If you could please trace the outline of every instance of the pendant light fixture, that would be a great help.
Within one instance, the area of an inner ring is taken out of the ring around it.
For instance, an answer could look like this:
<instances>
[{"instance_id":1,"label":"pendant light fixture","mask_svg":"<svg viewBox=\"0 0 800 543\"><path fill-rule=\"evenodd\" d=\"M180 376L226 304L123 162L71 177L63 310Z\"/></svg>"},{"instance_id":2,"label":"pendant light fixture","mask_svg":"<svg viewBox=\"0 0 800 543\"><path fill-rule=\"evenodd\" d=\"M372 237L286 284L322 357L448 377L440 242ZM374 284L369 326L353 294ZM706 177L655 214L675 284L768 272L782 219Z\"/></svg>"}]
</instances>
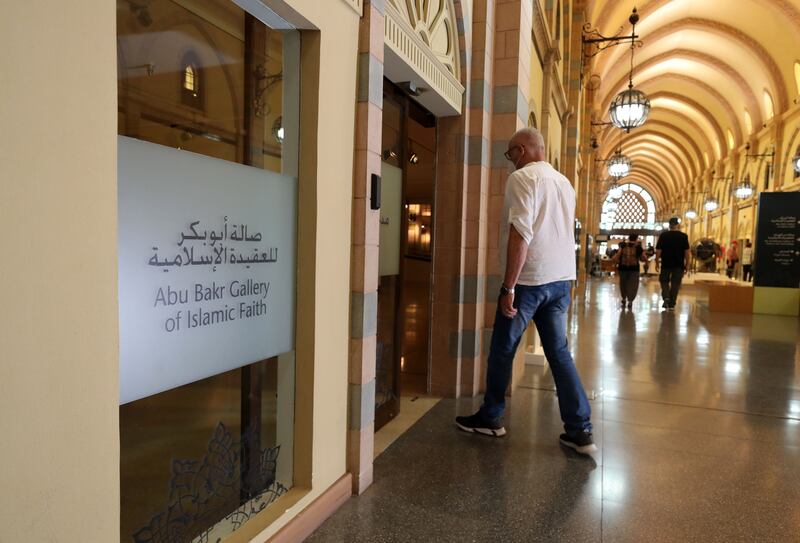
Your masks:
<instances>
[{"instance_id":1,"label":"pendant light fixture","mask_svg":"<svg viewBox=\"0 0 800 543\"><path fill-rule=\"evenodd\" d=\"M696 210L692 207L689 207L685 213L685 217L690 220L695 220L693 219L697 218L697 214Z\"/></svg>"},{"instance_id":2,"label":"pendant light fixture","mask_svg":"<svg viewBox=\"0 0 800 543\"><path fill-rule=\"evenodd\" d=\"M638 43L634 40L635 30L635 25L640 20L635 7L629 19L633 28L631 41L629 83L628 88L617 95L612 102L609 109L612 124L617 127L629 133L631 129L644 125L650 110L650 101L643 92L634 88L632 80L634 51Z\"/></svg>"},{"instance_id":3,"label":"pendant light fixture","mask_svg":"<svg viewBox=\"0 0 800 543\"><path fill-rule=\"evenodd\" d=\"M717 199L710 195L706 197L704 204L705 211L711 212L715 211L719 207L719 203Z\"/></svg>"},{"instance_id":4,"label":"pendant light fixture","mask_svg":"<svg viewBox=\"0 0 800 543\"><path fill-rule=\"evenodd\" d=\"M631 160L624 153L623 155L620 147L615 154L609 159L607 169L610 176L616 179L620 179L625 177L630 173L631 167Z\"/></svg>"},{"instance_id":5,"label":"pendant light fixture","mask_svg":"<svg viewBox=\"0 0 800 543\"><path fill-rule=\"evenodd\" d=\"M792 161L794 169L796 173L800 174L800 153L799 151L797 155L793 157Z\"/></svg>"},{"instance_id":6,"label":"pendant light fixture","mask_svg":"<svg viewBox=\"0 0 800 543\"><path fill-rule=\"evenodd\" d=\"M751 197L754 191L751 183L749 174L746 174L745 176L735 188L734 190L734 194L737 199L743 200Z\"/></svg>"},{"instance_id":7,"label":"pendant light fixture","mask_svg":"<svg viewBox=\"0 0 800 543\"><path fill-rule=\"evenodd\" d=\"M608 197L613 200L617 200L621 197L623 193L622 189L618 186L616 182L612 182L609 189L608 193Z\"/></svg>"}]
</instances>

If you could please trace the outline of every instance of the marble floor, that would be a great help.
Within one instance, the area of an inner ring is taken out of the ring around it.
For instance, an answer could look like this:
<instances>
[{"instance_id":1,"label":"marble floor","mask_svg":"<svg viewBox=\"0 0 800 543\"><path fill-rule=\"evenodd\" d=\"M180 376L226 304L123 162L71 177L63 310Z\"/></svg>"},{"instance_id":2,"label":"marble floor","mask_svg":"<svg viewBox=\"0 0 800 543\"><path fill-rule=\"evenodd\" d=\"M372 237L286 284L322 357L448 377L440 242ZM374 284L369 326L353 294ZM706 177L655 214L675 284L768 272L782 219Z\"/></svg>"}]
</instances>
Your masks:
<instances>
[{"instance_id":1,"label":"marble floor","mask_svg":"<svg viewBox=\"0 0 800 543\"><path fill-rule=\"evenodd\" d=\"M572 349L592 405L598 453L583 457L557 444L561 427L551 378L546 367L529 366L521 386L512 397L506 419L507 437L500 439L459 432L452 423L454 415L473 412L480 399L441 400L375 460L375 483L361 496L352 498L307 540L312 542L509 541L743 542L800 541L800 322L798 318L708 313L703 288L687 285L673 314L661 311L656 278L644 278L632 311L618 309L615 279L594 279L576 297L569 319Z\"/></svg>"}]
</instances>

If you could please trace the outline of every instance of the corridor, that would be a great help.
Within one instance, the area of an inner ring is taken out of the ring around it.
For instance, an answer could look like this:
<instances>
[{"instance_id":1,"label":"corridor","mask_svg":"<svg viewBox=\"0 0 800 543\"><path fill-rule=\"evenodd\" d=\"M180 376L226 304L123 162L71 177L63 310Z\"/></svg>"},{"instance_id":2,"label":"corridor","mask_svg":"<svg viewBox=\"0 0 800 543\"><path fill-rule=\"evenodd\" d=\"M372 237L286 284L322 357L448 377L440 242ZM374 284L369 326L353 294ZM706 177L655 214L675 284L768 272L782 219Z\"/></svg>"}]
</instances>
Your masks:
<instances>
[{"instance_id":1,"label":"corridor","mask_svg":"<svg viewBox=\"0 0 800 543\"><path fill-rule=\"evenodd\" d=\"M710 541L796 541L800 528L800 327L795 317L709 313L703 288L686 285L674 314L661 310L656 277L645 278L632 311L620 311L615 279L593 279L573 302L569 324L572 349L592 405L598 453L588 458L558 445L560 422L550 374L540 366L528 366L522 386L515 391L506 419L507 437L497 439L459 432L453 425L454 415L472 412L481 399L443 400L375 460L375 482L363 495L349 499L307 542L505 541L667 542Z\"/></svg>"}]
</instances>

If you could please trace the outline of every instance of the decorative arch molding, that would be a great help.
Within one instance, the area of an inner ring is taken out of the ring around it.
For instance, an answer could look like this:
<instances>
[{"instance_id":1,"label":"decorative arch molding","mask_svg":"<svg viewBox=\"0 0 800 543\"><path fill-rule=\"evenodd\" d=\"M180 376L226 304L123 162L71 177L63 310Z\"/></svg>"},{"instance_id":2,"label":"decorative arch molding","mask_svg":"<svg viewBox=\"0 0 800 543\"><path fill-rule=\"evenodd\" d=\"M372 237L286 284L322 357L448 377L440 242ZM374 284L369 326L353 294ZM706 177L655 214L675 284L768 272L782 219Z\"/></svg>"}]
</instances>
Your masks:
<instances>
[{"instance_id":1,"label":"decorative arch molding","mask_svg":"<svg viewBox=\"0 0 800 543\"><path fill-rule=\"evenodd\" d=\"M630 175L617 182L622 183L626 179L641 173L647 173L654 179L661 182L657 184L662 188L663 193L667 194L678 189L678 183L673 174L651 156L641 155L631 157L633 166Z\"/></svg>"},{"instance_id":2,"label":"decorative arch molding","mask_svg":"<svg viewBox=\"0 0 800 543\"><path fill-rule=\"evenodd\" d=\"M626 182L638 185L647 190L649 194L653 197L654 202L656 205L656 210L657 214L660 206L659 202L665 202L665 193L663 188L649 177L640 174L636 176L630 176L626 178Z\"/></svg>"},{"instance_id":3,"label":"decorative arch molding","mask_svg":"<svg viewBox=\"0 0 800 543\"><path fill-rule=\"evenodd\" d=\"M698 174L705 169L702 152L694 138L690 137L688 133L678 126L660 119L648 119L647 123L642 127L638 129L633 133L654 133L668 135L676 142L684 142L689 145L694 154L686 152L689 157L693 156ZM606 127L602 134L604 138L607 130L611 127ZM674 133L681 137L680 141L671 134ZM680 145L685 149L687 149L685 145ZM658 128L661 130L654 130Z\"/></svg>"},{"instance_id":4,"label":"decorative arch molding","mask_svg":"<svg viewBox=\"0 0 800 543\"><path fill-rule=\"evenodd\" d=\"M665 162L669 162L671 166L675 167L676 171L673 175L677 176L681 174L683 169L683 163L677 154L667 152L659 143L649 139L633 139L626 142L622 149L624 154L628 156L633 161L643 157L662 160ZM605 160L610 159L615 152L615 148L610 148L604 151Z\"/></svg>"},{"instance_id":5,"label":"decorative arch molding","mask_svg":"<svg viewBox=\"0 0 800 543\"><path fill-rule=\"evenodd\" d=\"M691 119L681 118L680 123L670 121L669 117L678 115L673 110L665 109L655 109L651 111L651 119L650 117L645 125L652 125L659 124L682 133L691 141L695 142L699 141L711 156L715 156L715 150L712 142L708 137L705 131ZM695 138L689 137L687 132L683 131L680 125L685 125L693 133L697 135ZM661 113L666 115L667 119L659 119Z\"/></svg>"},{"instance_id":6,"label":"decorative arch molding","mask_svg":"<svg viewBox=\"0 0 800 543\"><path fill-rule=\"evenodd\" d=\"M702 158L695 155L685 146L683 142L662 128L662 126L652 126L636 134L644 139L644 141L657 140L666 140L673 148L673 152L678 154L686 166L687 170L687 177L694 178L700 175L700 166Z\"/></svg>"},{"instance_id":7,"label":"decorative arch molding","mask_svg":"<svg viewBox=\"0 0 800 543\"><path fill-rule=\"evenodd\" d=\"M796 34L800 34L800 11L787 0L751 0L754 2L776 13L782 20L787 22L793 27ZM646 0L638 6L639 15L642 20L651 15L656 11L674 0ZM600 15L594 25L602 31L609 31L609 27L608 15L611 11L600 8ZM630 30L630 25L626 18L621 26L623 33L628 33ZM593 9L589 12L597 12L596 6L606 3L601 0L597 0ZM617 26L611 25L615 31Z\"/></svg>"},{"instance_id":8,"label":"decorative arch molding","mask_svg":"<svg viewBox=\"0 0 800 543\"><path fill-rule=\"evenodd\" d=\"M710 95L712 99L721 105L725 110L728 115L731 124L734 128L737 141L744 141L745 137L742 127L745 118L737 116L735 111L730 102L717 90L710 85L696 78L684 74L670 73L666 73L649 79L638 88L644 90L650 87L663 83L668 79L674 79L694 86Z\"/></svg>"},{"instance_id":9,"label":"decorative arch molding","mask_svg":"<svg viewBox=\"0 0 800 543\"><path fill-rule=\"evenodd\" d=\"M777 94L780 112L784 112L788 106L788 93L784 78L774 58L767 49L749 35L737 28L721 22L708 19L696 18L685 18L673 22L660 28L648 35L648 40L654 43L661 38L687 28L707 31L718 36L738 42L760 59L769 74L770 84Z\"/></svg>"},{"instance_id":10,"label":"decorative arch molding","mask_svg":"<svg viewBox=\"0 0 800 543\"><path fill-rule=\"evenodd\" d=\"M646 152L650 152L651 146L655 146L659 149L659 153L668 156L680 169L681 176L684 182L687 182L696 176L695 171L686 164L691 162L686 156L678 153L672 145L675 145L672 141L660 134L650 132L640 134L638 138L629 142L628 148L632 154L642 148Z\"/></svg>"},{"instance_id":11,"label":"decorative arch molding","mask_svg":"<svg viewBox=\"0 0 800 543\"><path fill-rule=\"evenodd\" d=\"M632 169L650 166L656 171L661 171L663 179L669 182L668 188L672 191L677 191L683 184L687 180L675 170L675 165L672 159L665 155L656 155L650 154L650 149L636 148L629 155L634 165Z\"/></svg>"},{"instance_id":12,"label":"decorative arch molding","mask_svg":"<svg viewBox=\"0 0 800 543\"><path fill-rule=\"evenodd\" d=\"M665 194L673 193L679 189L679 181L672 172L652 156L648 155L641 155L632 157L633 169L648 173L662 182L661 185Z\"/></svg>"},{"instance_id":13,"label":"decorative arch molding","mask_svg":"<svg viewBox=\"0 0 800 543\"><path fill-rule=\"evenodd\" d=\"M698 30L712 34L724 40L736 42L749 51L761 61L767 73L770 88L777 94L777 105L781 113L785 111L788 106L788 93L785 80L774 58L767 49L749 35L737 28L722 22L709 19L689 17L680 19L660 27L656 30L647 34L647 44L654 47L660 39L671 36L676 32L686 29ZM597 67L597 71L603 74L609 61ZM609 71L614 68L610 66Z\"/></svg>"},{"instance_id":14,"label":"decorative arch molding","mask_svg":"<svg viewBox=\"0 0 800 543\"><path fill-rule=\"evenodd\" d=\"M418 35L436 57L456 78L460 78L460 59L458 43L458 34L453 0L388 0L388 4L395 8L402 17L403 23L407 23L414 33Z\"/></svg>"},{"instance_id":15,"label":"decorative arch molding","mask_svg":"<svg viewBox=\"0 0 800 543\"><path fill-rule=\"evenodd\" d=\"M724 158L728 153L726 139L723 132L722 127L715 116L701 104L694 99L671 92L667 91L659 91L651 95L650 98L652 100L660 98L665 98L682 103L699 113L706 121L710 123L719 141L726 144L722 154ZM738 139L739 143L741 143L741 139Z\"/></svg>"},{"instance_id":16,"label":"decorative arch molding","mask_svg":"<svg viewBox=\"0 0 800 543\"><path fill-rule=\"evenodd\" d=\"M389 54L385 61L385 70L391 79L393 70L400 79L410 69L429 87L426 91L433 91L443 99L449 108L439 109L426 103L424 93L420 101L435 113L441 115L456 115L461 113L464 87L461 83L461 71L458 28L453 0L387 0L384 22L384 44Z\"/></svg>"},{"instance_id":17,"label":"decorative arch molding","mask_svg":"<svg viewBox=\"0 0 800 543\"><path fill-rule=\"evenodd\" d=\"M634 78L643 71L664 61L676 58L680 58L692 60L705 64L719 71L734 83L739 89L752 115L754 111L758 113L758 119L762 119L761 113L762 109L754 93L742 75L729 64L711 55L697 51L685 49L673 49L654 56L639 64L634 69ZM627 86L628 74L626 74L610 87L608 92L601 102L601 110L607 110L615 95L623 88ZM645 83L641 80L640 84Z\"/></svg>"},{"instance_id":18,"label":"decorative arch molding","mask_svg":"<svg viewBox=\"0 0 800 543\"><path fill-rule=\"evenodd\" d=\"M676 178L685 181L691 178L683 160L674 150L667 147L663 142L648 138L639 138L629 142L624 149L626 153L633 161L641 156L654 158L670 168Z\"/></svg>"}]
</instances>

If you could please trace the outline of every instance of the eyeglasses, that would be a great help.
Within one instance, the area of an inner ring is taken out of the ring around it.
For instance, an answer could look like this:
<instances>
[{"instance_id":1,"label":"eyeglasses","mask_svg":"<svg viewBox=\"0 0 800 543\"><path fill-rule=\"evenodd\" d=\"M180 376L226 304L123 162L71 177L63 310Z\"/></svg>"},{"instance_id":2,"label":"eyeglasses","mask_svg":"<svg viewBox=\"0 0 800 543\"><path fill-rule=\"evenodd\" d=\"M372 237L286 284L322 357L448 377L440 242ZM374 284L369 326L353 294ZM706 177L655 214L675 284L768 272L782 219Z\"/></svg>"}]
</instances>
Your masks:
<instances>
[{"instance_id":1,"label":"eyeglasses","mask_svg":"<svg viewBox=\"0 0 800 543\"><path fill-rule=\"evenodd\" d=\"M518 147L523 147L520 145L516 145L506 150L508 151L504 152L504 157L508 160L512 160L512 159L510 155L512 150Z\"/></svg>"}]
</instances>

